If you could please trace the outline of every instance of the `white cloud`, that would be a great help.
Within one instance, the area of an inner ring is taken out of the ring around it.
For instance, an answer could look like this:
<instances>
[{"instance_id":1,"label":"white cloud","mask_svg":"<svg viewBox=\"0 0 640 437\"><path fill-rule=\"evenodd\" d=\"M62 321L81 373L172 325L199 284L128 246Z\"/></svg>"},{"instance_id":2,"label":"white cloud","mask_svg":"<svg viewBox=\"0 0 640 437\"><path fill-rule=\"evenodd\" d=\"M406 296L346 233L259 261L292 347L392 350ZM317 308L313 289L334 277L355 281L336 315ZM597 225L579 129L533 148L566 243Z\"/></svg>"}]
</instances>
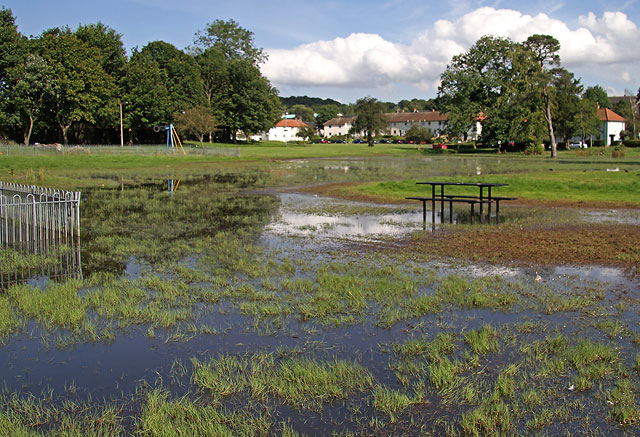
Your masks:
<instances>
[{"instance_id":1,"label":"white cloud","mask_svg":"<svg viewBox=\"0 0 640 437\"><path fill-rule=\"evenodd\" d=\"M508 37L515 41L523 41L532 34L548 34L557 38L561 45L560 55L564 65L574 72L576 68L596 65L603 70L619 68L621 64L626 64L625 70L636 70L640 61L640 30L623 12L606 12L599 18L592 13L579 17L580 27L572 31L564 22L551 18L547 14L527 15L515 10L482 7L464 15L455 21L439 20L415 38L410 45L391 42L376 34L354 33L345 38L339 38L302 45L290 50L269 50L269 60L263 67L263 73L277 86L332 86L388 89L390 85L404 83L422 90L434 90L437 85L440 75L454 55L464 52L482 36L490 34L495 36ZM615 71L615 77L621 77L620 70Z\"/></svg>"}]
</instances>

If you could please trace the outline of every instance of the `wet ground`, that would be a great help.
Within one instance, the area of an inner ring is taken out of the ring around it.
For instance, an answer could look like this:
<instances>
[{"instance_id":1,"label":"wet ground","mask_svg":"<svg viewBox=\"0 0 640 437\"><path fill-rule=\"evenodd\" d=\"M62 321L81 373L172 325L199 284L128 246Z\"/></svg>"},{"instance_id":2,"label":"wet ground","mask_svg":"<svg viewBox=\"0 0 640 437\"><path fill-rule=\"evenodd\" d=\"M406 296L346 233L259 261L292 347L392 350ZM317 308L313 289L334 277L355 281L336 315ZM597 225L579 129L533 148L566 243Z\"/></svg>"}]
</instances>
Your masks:
<instances>
[{"instance_id":1,"label":"wet ground","mask_svg":"<svg viewBox=\"0 0 640 437\"><path fill-rule=\"evenodd\" d=\"M415 398L405 406L390 410L380 405L372 388L323 404L320 411L298 407L275 395L264 402L248 393L229 398L223 405L233 408L252 398L274 423L269 434L281 434L283 422L297 432L309 435L352 432L367 435L486 433L573 433L632 434L638 431L640 352L640 278L636 275L639 214L636 210L554 211L548 221L563 222L550 228L536 208L502 206L503 223L470 225L466 207L454 210L453 225L442 225L440 215L423 230L421 205L384 205L253 186L228 176L184 182L179 190L166 194L167 181L123 188L94 203L89 199L82 215L84 278L109 274L108 280L84 287L80 293L155 275L185 286L188 293L165 305L172 311L189 310L187 319L164 328L155 322L126 323L99 315L100 309L87 310L87 318L97 323L97 340L89 340L83 330L52 327L23 314L24 325L0 344L0 374L5 393L83 402L93 398L119 406L123 416L141 414L135 394L149 386L163 386L175 396L208 396L193 385L191 360L207 360L223 355L246 356L259 351L285 356L290 353L321 362L348 360L362 364L373 376L376 387ZM617 357L602 367L591 388L567 391L582 374L569 365L551 376L540 376L545 365L530 359L525 345L548 341L555 334L566 338L568 355L585 339L614 349ZM437 388L426 366L438 364L421 355L408 359L397 350L412 339L434 340L440 333L451 333L455 345L447 358L455 367L452 386ZM338 160L310 167L316 181L337 180L340 174L369 174L371 162ZM510 423L495 424L495 429L465 422L473 413L507 404L514 412ZM500 346L489 353L476 352L465 336L469 331L480 332L489 323ZM631 400L624 399L630 421L622 426L620 416L612 413L614 390L620 380L632 381ZM495 392L502 377L508 377L515 388L498 398L486 398L483 392ZM22 281L44 290L51 284L42 273ZM483 164L472 161L462 167L468 172L484 172ZM286 171L307 168L308 162L283 163ZM136 420L123 419L123 433L134 433ZM223 191L222 186L245 185L251 192ZM537 386L540 403L521 395ZM628 253L628 257L600 257L603 252ZM565 246L557 244L569 234L577 236ZM585 428L584 413L595 418ZM476 393L463 392L462 386L475 387ZM423 310L426 298L436 296ZM206 195L220 200L207 203ZM536 215L536 226L527 220ZM363 292L364 298L348 295ZM331 294L341 294L335 303Z\"/></svg>"}]
</instances>

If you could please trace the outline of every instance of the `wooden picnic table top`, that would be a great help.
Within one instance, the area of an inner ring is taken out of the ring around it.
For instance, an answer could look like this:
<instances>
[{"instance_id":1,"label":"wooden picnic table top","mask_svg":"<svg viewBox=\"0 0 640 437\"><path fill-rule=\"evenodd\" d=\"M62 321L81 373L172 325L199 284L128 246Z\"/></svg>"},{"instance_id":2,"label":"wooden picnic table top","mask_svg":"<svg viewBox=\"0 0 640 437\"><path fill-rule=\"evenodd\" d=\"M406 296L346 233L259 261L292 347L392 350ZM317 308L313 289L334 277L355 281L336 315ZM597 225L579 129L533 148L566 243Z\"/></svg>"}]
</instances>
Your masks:
<instances>
[{"instance_id":1,"label":"wooden picnic table top","mask_svg":"<svg viewBox=\"0 0 640 437\"><path fill-rule=\"evenodd\" d=\"M474 182L459 182L437 181L424 181L415 183L419 184L428 184L433 186L440 185L440 186L447 185L467 186L486 187L493 187L506 186L510 184L498 183Z\"/></svg>"}]
</instances>

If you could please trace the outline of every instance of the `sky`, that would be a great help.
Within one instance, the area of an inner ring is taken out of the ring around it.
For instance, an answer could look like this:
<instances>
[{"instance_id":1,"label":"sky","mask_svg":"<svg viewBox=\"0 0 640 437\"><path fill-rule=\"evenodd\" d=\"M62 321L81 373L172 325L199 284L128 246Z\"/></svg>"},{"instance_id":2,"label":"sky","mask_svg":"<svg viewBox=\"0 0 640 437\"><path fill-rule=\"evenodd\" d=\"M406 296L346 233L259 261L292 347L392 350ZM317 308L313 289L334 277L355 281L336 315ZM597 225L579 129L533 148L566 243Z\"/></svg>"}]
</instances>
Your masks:
<instances>
[{"instance_id":1,"label":"sky","mask_svg":"<svg viewBox=\"0 0 640 437\"><path fill-rule=\"evenodd\" d=\"M592 0L574 1L552 0L497 0L493 1L429 0L160 0L0 0L0 5L13 11L19 31L28 36L36 36L49 28L102 22L120 33L129 54L133 47L141 48L152 41L163 40L183 50L192 44L196 33L217 19L234 20L242 27L253 32L256 46L264 49L270 58L261 67L262 72L278 90L282 97L306 95L312 97L331 98L347 104L367 95L391 103L414 98L428 99L436 96L440 76L454 56L467 50L483 35L506 36L519 43L532 34L549 34L559 40L562 66L574 73L585 87L600 85L611 95L637 94L640 87L640 0Z\"/></svg>"}]
</instances>

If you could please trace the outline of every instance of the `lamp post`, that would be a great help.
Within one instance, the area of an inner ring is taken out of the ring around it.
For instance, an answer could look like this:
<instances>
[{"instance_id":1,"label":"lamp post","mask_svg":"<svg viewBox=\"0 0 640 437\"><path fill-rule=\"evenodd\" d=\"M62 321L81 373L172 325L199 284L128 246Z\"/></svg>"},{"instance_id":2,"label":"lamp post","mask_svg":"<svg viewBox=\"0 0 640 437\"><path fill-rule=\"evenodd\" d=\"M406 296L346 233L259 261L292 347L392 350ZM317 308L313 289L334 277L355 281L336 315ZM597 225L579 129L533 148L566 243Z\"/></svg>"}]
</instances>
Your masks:
<instances>
[{"instance_id":1,"label":"lamp post","mask_svg":"<svg viewBox=\"0 0 640 437\"><path fill-rule=\"evenodd\" d=\"M125 104L129 103L127 101L123 102L119 99L119 107L120 127L120 140L121 146L122 148L124 144L123 137L123 115L122 111L123 103Z\"/></svg>"}]
</instances>

